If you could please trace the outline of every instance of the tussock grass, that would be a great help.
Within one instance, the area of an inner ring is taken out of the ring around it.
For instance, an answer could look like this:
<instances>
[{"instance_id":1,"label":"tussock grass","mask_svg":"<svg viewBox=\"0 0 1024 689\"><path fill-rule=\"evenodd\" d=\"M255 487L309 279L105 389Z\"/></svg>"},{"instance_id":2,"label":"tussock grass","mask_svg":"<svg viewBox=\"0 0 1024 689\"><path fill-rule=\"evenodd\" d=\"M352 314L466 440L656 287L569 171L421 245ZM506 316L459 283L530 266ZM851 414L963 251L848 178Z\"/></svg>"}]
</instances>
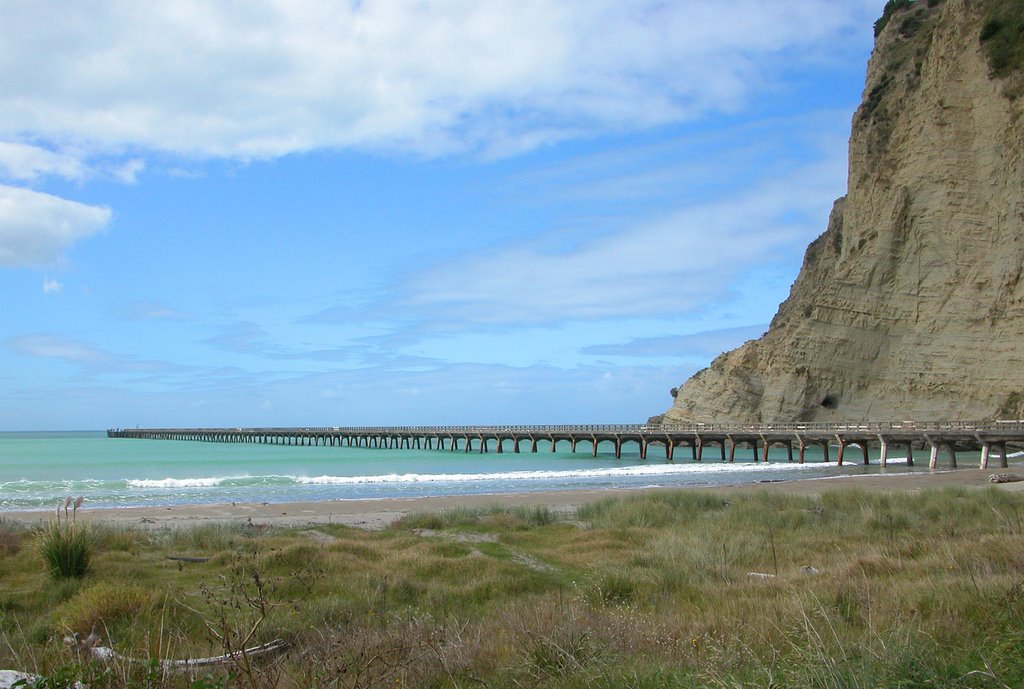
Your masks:
<instances>
[{"instance_id":1,"label":"tussock grass","mask_svg":"<svg viewBox=\"0 0 1024 689\"><path fill-rule=\"evenodd\" d=\"M36 535L38 553L44 564L46 571L54 578L83 577L88 569L91 553L91 540L88 526L57 519L40 527Z\"/></svg>"},{"instance_id":2,"label":"tussock grass","mask_svg":"<svg viewBox=\"0 0 1024 689\"><path fill-rule=\"evenodd\" d=\"M97 632L121 652L139 657L211 655L280 637L292 642L289 655L265 666L239 665L214 674L205 686L294 687L775 687L1024 687L1024 504L1021 495L994 489L895 494L843 491L812 498L753 492L729 495L684 491L649 493L593 503L563 522L544 509L495 507L413 516L383 533L323 526L331 541L315 540L303 532L274 529L254 534L244 525L180 531L95 531L91 567L85 577L54 580L39 577L39 564L28 558L0 557L0 666L56 673L69 665L85 676L92 672L54 642L65 631ZM186 687L190 678L152 677L128 667L106 673L96 687ZM166 554L208 555L205 564L168 561Z\"/></svg>"}]
</instances>

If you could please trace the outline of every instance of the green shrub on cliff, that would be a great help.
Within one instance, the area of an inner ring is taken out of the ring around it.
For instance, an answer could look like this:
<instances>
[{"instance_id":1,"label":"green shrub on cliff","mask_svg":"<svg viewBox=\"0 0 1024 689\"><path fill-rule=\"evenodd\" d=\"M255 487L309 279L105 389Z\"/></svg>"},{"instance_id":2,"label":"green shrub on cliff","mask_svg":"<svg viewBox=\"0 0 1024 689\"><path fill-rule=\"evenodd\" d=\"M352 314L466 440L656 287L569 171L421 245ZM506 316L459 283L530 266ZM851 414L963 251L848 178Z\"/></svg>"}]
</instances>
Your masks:
<instances>
[{"instance_id":1,"label":"green shrub on cliff","mask_svg":"<svg viewBox=\"0 0 1024 689\"><path fill-rule=\"evenodd\" d=\"M993 76L1004 77L1024 67L1024 4L1018 0L998 0L987 14L979 36L980 41L988 59Z\"/></svg>"},{"instance_id":2,"label":"green shrub on cliff","mask_svg":"<svg viewBox=\"0 0 1024 689\"><path fill-rule=\"evenodd\" d=\"M899 11L914 6L914 0L888 0L884 7L882 16L874 23L874 36L877 38L882 32L894 14Z\"/></svg>"}]
</instances>

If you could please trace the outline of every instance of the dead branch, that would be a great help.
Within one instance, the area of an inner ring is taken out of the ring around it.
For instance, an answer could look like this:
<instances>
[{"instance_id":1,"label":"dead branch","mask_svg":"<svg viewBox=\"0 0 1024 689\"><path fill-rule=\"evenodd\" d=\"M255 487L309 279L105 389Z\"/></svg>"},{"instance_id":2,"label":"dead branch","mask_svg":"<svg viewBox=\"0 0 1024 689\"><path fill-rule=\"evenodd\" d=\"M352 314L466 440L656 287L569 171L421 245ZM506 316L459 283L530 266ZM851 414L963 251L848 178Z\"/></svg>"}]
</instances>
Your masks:
<instances>
[{"instance_id":1,"label":"dead branch","mask_svg":"<svg viewBox=\"0 0 1024 689\"><path fill-rule=\"evenodd\" d=\"M163 659L159 661L160 668L170 673L184 673L196 670L229 664L239 660L256 658L276 654L286 649L288 645L283 639L276 639L270 642L245 649L217 656L204 658L175 660L171 659ZM121 655L111 648L102 646L91 646L85 641L81 640L75 636L64 638L66 644L85 649L96 659L107 662L116 661L131 663L145 664L149 662Z\"/></svg>"}]
</instances>

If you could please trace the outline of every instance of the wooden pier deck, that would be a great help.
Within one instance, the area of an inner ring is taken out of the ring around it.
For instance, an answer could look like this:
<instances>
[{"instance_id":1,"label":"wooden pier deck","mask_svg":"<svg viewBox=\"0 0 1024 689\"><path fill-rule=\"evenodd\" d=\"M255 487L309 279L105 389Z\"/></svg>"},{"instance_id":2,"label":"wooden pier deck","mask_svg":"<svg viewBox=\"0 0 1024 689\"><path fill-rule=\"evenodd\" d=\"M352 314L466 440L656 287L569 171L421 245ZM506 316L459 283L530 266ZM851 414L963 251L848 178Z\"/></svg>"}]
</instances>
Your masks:
<instances>
[{"instance_id":1,"label":"wooden pier deck","mask_svg":"<svg viewBox=\"0 0 1024 689\"><path fill-rule=\"evenodd\" d=\"M879 463L885 467L890 450L897 448L906 450L908 463L913 466L915 449L927 451L930 468L936 468L940 452L947 453L951 467L957 467L957 452L980 452L979 468L986 469L994 452L1001 467L1007 467L1007 447L1024 447L1024 421L897 422L834 424L806 423L785 423L754 425L724 424L630 425L441 426L245 428L192 428L108 429L107 436L113 438L158 439L215 442L401 449L427 449L485 453L490 452L557 451L560 443L575 452L581 444L596 456L603 443L621 457L623 448L635 445L644 460L652 447L663 449L667 460L676 460L677 448L689 448L692 461L703 461L707 448L714 448L722 461L734 462L738 448L746 448L753 461L767 461L770 447L785 447L788 461L804 462L807 447L821 447L826 462L834 449L837 462L842 465L851 449L857 448L864 464L868 464L873 450Z\"/></svg>"}]
</instances>

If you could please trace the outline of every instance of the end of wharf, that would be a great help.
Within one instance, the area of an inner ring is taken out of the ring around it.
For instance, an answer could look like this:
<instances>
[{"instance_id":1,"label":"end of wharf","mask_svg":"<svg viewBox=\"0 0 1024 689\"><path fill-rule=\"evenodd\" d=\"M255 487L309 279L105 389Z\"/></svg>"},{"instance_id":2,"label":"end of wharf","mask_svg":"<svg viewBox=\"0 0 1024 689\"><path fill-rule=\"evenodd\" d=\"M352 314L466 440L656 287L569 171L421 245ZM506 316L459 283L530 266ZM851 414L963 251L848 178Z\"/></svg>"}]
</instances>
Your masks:
<instances>
[{"instance_id":1,"label":"end of wharf","mask_svg":"<svg viewBox=\"0 0 1024 689\"><path fill-rule=\"evenodd\" d=\"M869 449L876 449L879 463L885 466L891 448L905 448L909 466L914 464L914 449L928 450L930 468L936 468L940 451L948 453L950 467L957 467L957 451L980 452L979 469L987 469L993 451L1001 467L1007 467L1007 447L1024 447L1024 420L982 421L834 423L779 423L751 425L711 423L673 424L466 426L293 427L275 428L162 428L108 429L108 438L184 440L189 441L394 449L421 449L489 453L492 447L501 454L509 444L513 453L521 453L521 445L536 454L543 443L554 453L560 443L568 443L574 454L581 443L597 456L601 443L612 444L616 458L621 458L624 445L635 444L642 460L647 458L650 447L662 447L669 462L676 458L676 448L689 448L692 461L703 461L705 447L716 447L722 461L734 462L737 448L749 447L753 460L767 462L770 447L785 447L788 461L804 462L807 447L821 447L825 461L830 461L831 448L835 448L837 464L842 465L848 448L859 447L864 465L870 463Z\"/></svg>"}]
</instances>

